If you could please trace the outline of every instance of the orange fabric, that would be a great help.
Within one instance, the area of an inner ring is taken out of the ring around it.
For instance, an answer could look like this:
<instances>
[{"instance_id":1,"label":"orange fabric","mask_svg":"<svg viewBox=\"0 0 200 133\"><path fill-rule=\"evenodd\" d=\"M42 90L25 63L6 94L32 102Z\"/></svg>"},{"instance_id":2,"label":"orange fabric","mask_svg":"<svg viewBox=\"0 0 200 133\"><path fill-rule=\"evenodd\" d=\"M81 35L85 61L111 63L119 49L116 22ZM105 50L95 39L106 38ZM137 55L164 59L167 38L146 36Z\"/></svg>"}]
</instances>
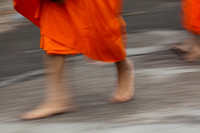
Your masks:
<instances>
[{"instance_id":1,"label":"orange fabric","mask_svg":"<svg viewBox=\"0 0 200 133\"><path fill-rule=\"evenodd\" d=\"M195 34L198 34L199 36L200 32L200 0L183 0L182 4L183 10L183 24L184 28L185 28L191 32Z\"/></svg>"},{"instance_id":2,"label":"orange fabric","mask_svg":"<svg viewBox=\"0 0 200 133\"><path fill-rule=\"evenodd\" d=\"M46 45L44 49L45 50L55 54L63 54L64 49L71 49L77 51L84 54L89 57L97 60L109 62L113 62L121 60L126 57L125 44L122 37L126 35L125 28L126 26L124 21L121 16L122 4L122 0L68 0L63 4L59 4L52 2L49 0L43 0L42 3L32 3L32 8L34 7L34 11L32 10L30 15L27 17L27 12L19 12L23 15L33 22L33 17L39 21L39 26L41 30L41 34L46 38L53 40L55 43L48 44L49 40L48 41L44 41ZM27 0L14 0L15 4L19 1L18 5L22 5L17 7L18 12L24 6L31 6L26 2L22 2ZM41 1L41 0L29 0L29 1ZM35 15L31 14L35 12Z\"/></svg>"},{"instance_id":3,"label":"orange fabric","mask_svg":"<svg viewBox=\"0 0 200 133\"><path fill-rule=\"evenodd\" d=\"M39 26L39 17L41 2L41 0L13 0L14 6L15 9L21 14L32 22L36 25Z\"/></svg>"},{"instance_id":4,"label":"orange fabric","mask_svg":"<svg viewBox=\"0 0 200 133\"><path fill-rule=\"evenodd\" d=\"M41 48L49 55L53 55L58 53L64 55L69 55L67 54L75 55L81 53L71 48L67 47L64 45L45 36L43 35L41 35L40 44L40 48ZM55 47L56 46L58 47Z\"/></svg>"}]
</instances>

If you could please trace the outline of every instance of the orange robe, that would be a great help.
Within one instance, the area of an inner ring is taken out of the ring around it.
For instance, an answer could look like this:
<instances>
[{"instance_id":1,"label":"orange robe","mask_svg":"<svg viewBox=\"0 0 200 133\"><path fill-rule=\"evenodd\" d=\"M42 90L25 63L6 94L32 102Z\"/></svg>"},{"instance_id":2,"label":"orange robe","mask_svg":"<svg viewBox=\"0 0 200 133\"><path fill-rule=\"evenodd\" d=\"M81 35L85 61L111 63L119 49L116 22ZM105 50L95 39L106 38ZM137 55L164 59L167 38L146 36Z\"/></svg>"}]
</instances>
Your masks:
<instances>
[{"instance_id":1,"label":"orange robe","mask_svg":"<svg viewBox=\"0 0 200 133\"><path fill-rule=\"evenodd\" d=\"M183 15L183 24L184 28L185 28L191 32L198 35L200 34L200 0L184 0L182 1Z\"/></svg>"},{"instance_id":2,"label":"orange robe","mask_svg":"<svg viewBox=\"0 0 200 133\"><path fill-rule=\"evenodd\" d=\"M110 62L114 62L119 61L125 58L126 56L125 46L123 38L126 34L125 29L126 24L122 18L121 15L122 0L68 0L63 4L59 4L52 2L49 0L14 0L14 6L16 10L27 18L36 25L40 27L41 33L41 42L40 46L49 54L74 54L81 53L91 58L102 61Z\"/></svg>"}]
</instances>

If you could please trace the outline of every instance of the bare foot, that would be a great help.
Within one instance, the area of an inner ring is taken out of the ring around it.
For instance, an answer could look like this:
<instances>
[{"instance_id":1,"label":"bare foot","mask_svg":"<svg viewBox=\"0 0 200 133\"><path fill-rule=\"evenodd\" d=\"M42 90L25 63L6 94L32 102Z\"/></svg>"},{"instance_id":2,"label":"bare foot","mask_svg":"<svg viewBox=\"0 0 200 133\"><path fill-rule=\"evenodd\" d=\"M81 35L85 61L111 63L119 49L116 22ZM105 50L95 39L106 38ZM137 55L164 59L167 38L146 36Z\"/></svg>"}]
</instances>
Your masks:
<instances>
[{"instance_id":1,"label":"bare foot","mask_svg":"<svg viewBox=\"0 0 200 133\"><path fill-rule=\"evenodd\" d=\"M69 91L64 88L66 88L63 82L63 71L65 60L65 56L61 55L46 55L48 56L44 56L44 62L46 70L46 86L44 99L42 103L43 104L41 104L33 110L21 116L22 119L30 120L37 119L45 118L53 115L58 114L69 112L74 110L74 108L71 104L71 102L70 102L72 97Z\"/></svg>"},{"instance_id":2,"label":"bare foot","mask_svg":"<svg viewBox=\"0 0 200 133\"><path fill-rule=\"evenodd\" d=\"M126 59L117 63L115 64L117 64L118 72L118 86L116 91L113 97L109 100L110 102L121 103L130 101L133 98L135 89L134 86L134 66L132 61L128 59Z\"/></svg>"},{"instance_id":3,"label":"bare foot","mask_svg":"<svg viewBox=\"0 0 200 133\"><path fill-rule=\"evenodd\" d=\"M65 106L57 104L53 105L54 104L43 104L39 106L35 109L29 112L28 112L21 116L21 119L28 120L40 119L48 117L59 114L61 114L74 111L77 108L70 106L66 106L65 104Z\"/></svg>"},{"instance_id":4,"label":"bare foot","mask_svg":"<svg viewBox=\"0 0 200 133\"><path fill-rule=\"evenodd\" d=\"M181 57L181 59L188 61L195 61L199 60L200 56L200 39L198 37L194 36L191 37L185 41L180 45L174 45L169 48L176 54Z\"/></svg>"},{"instance_id":5,"label":"bare foot","mask_svg":"<svg viewBox=\"0 0 200 133\"><path fill-rule=\"evenodd\" d=\"M183 56L182 59L188 61L198 61L200 58L200 48L196 47L194 47L192 51L192 52L189 53Z\"/></svg>"},{"instance_id":6,"label":"bare foot","mask_svg":"<svg viewBox=\"0 0 200 133\"><path fill-rule=\"evenodd\" d=\"M183 56L183 55L188 53L189 51L189 49L180 45L174 45L170 47L171 52L172 51L179 56Z\"/></svg>"},{"instance_id":7,"label":"bare foot","mask_svg":"<svg viewBox=\"0 0 200 133\"><path fill-rule=\"evenodd\" d=\"M190 37L180 44L178 45L174 45L170 46L170 50L171 50L176 54L179 56L182 56L190 52L192 47L193 47L194 39L196 39L192 36L193 37Z\"/></svg>"}]
</instances>

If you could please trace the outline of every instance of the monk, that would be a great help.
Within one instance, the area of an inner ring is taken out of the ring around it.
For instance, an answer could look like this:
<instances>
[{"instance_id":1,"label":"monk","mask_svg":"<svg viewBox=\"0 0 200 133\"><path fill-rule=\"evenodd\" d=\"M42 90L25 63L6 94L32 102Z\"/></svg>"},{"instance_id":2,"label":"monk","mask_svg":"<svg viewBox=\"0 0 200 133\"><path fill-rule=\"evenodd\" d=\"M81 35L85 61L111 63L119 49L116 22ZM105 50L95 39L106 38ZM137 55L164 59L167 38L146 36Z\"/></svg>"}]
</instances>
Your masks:
<instances>
[{"instance_id":1,"label":"monk","mask_svg":"<svg viewBox=\"0 0 200 133\"><path fill-rule=\"evenodd\" d=\"M200 22L200 1L198 0L184 0L182 1L183 17L183 27L190 32L190 37L189 37L180 45L175 45L171 47L171 49L185 60L190 61L196 61L200 59Z\"/></svg>"},{"instance_id":2,"label":"monk","mask_svg":"<svg viewBox=\"0 0 200 133\"><path fill-rule=\"evenodd\" d=\"M66 54L67 55L83 54L88 57L95 60L107 62L113 62L116 64L118 75L118 84L116 88L116 91L110 101L120 103L129 101L133 98L134 92L134 76L133 72L134 70L132 61L126 57L126 31L125 29L126 25L121 15L123 1L119 0L14 0L14 6L16 10L40 28L41 38L40 46L46 53L44 60L46 75L46 92L43 100L40 105L31 111L22 115L22 119L28 119L28 120L48 117L57 114L72 111L74 108L70 101L71 97L70 93L66 91L63 82L63 71Z\"/></svg>"}]
</instances>

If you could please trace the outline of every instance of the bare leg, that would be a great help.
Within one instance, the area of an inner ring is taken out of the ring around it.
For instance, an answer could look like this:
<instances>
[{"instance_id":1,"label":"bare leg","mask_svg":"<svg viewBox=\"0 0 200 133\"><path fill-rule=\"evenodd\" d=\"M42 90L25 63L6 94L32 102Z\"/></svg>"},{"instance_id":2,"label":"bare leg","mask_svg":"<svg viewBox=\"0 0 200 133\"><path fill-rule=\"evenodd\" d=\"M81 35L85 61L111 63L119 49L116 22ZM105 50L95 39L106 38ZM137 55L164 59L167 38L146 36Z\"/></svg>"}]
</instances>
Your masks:
<instances>
[{"instance_id":1,"label":"bare leg","mask_svg":"<svg viewBox=\"0 0 200 133\"><path fill-rule=\"evenodd\" d=\"M22 119L36 119L43 118L56 114L67 112L71 110L73 108L72 107L69 102L70 98L70 96L68 92L67 94L63 83L63 76L62 78L64 64L65 60L65 56L61 55L53 55L51 56L49 55L44 57L44 60L47 73L46 76L46 92L45 97L42 103L37 107L33 110L27 113L22 116Z\"/></svg>"},{"instance_id":2,"label":"bare leg","mask_svg":"<svg viewBox=\"0 0 200 133\"><path fill-rule=\"evenodd\" d=\"M127 59L121 60L123 61L116 62L117 69L118 73L118 86L116 91L112 99L111 98L111 102L115 102L119 103L122 102L126 102L130 101L133 97L135 91L134 84L134 67L133 62L129 59L125 58Z\"/></svg>"}]
</instances>

